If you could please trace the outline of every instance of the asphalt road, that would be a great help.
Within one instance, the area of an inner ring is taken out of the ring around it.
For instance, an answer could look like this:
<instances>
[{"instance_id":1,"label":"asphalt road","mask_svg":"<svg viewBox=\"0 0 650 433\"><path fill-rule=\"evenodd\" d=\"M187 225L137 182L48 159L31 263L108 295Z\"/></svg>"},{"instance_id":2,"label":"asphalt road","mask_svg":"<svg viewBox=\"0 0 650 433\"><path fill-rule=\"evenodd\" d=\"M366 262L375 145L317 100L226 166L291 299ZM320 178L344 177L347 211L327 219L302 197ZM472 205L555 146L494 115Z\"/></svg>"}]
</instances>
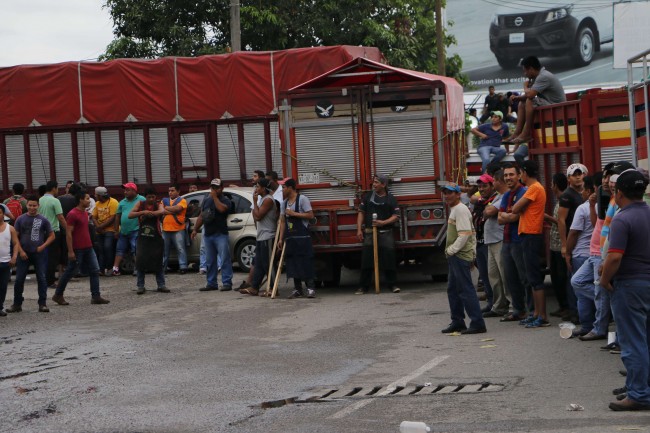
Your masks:
<instances>
[{"instance_id":1,"label":"asphalt road","mask_svg":"<svg viewBox=\"0 0 650 433\"><path fill-rule=\"evenodd\" d=\"M34 281L28 282L23 312L0 319L0 432L398 432L401 420L424 421L436 432L590 432L650 431L650 414L609 412L612 389L623 385L620 357L598 350L602 343L560 339L557 319L550 328L532 330L488 318L488 333L471 336L445 336L439 331L450 322L444 283L433 283L416 272L400 273L401 294L353 295L357 274L345 271L341 288L318 290L318 298L288 300L289 284L281 283L281 299L254 298L234 292L198 292L205 280L200 275L168 275L169 294L150 292L136 296L133 276L102 278L102 294L112 301L106 306L90 305L87 280L72 283L66 294L71 306L50 305L51 313L37 313ZM566 411L571 402L583 406L583 411ZM329 398L305 403L309 397L330 394ZM237 272L234 283L238 285L245 275ZM147 276L148 286L153 287L153 276Z\"/></svg>"}]
</instances>

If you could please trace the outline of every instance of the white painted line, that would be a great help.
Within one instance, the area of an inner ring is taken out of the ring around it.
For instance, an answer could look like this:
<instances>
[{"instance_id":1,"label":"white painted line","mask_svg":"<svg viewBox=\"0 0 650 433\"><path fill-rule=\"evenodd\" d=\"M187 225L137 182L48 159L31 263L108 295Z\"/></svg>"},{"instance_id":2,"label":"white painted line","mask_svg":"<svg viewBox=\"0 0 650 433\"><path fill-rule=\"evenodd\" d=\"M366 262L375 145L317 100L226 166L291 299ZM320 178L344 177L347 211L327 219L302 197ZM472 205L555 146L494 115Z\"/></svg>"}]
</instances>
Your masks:
<instances>
[{"instance_id":1,"label":"white painted line","mask_svg":"<svg viewBox=\"0 0 650 433\"><path fill-rule=\"evenodd\" d=\"M413 372L401 378L390 384L383 390L374 395L373 397L385 396L391 393L399 386L403 386L435 367L450 356L446 355L444 356L439 356L434 358ZM341 419L366 406L372 402L374 398L369 398L367 399L358 401L334 414L329 418L336 419Z\"/></svg>"},{"instance_id":2,"label":"white painted line","mask_svg":"<svg viewBox=\"0 0 650 433\"><path fill-rule=\"evenodd\" d=\"M562 77L557 77L561 80L559 81L567 80L586 73L590 73L598 69L600 69L607 66L611 67L613 63L607 63L597 67L586 69L588 70L581 71L574 74Z\"/></svg>"}]
</instances>

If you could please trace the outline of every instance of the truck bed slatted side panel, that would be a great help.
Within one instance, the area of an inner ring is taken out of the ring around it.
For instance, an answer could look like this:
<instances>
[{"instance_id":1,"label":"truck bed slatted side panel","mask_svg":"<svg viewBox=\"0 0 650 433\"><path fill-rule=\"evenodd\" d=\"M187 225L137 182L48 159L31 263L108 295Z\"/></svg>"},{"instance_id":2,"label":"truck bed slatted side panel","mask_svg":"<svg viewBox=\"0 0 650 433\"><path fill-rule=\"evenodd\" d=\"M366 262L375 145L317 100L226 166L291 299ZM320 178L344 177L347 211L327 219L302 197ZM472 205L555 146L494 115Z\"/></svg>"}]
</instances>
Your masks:
<instances>
[{"instance_id":1,"label":"truck bed slatted side panel","mask_svg":"<svg viewBox=\"0 0 650 433\"><path fill-rule=\"evenodd\" d=\"M169 146L168 135L167 128L153 128L149 130L150 152L152 179L152 183L170 183L170 169Z\"/></svg>"},{"instance_id":2,"label":"truck bed slatted side panel","mask_svg":"<svg viewBox=\"0 0 650 433\"><path fill-rule=\"evenodd\" d=\"M255 170L262 170L266 172L266 152L261 151L265 149L264 143L265 141L265 125L262 123L254 124L244 124L244 140L245 146L246 174L251 173Z\"/></svg>"},{"instance_id":3,"label":"truck bed slatted side panel","mask_svg":"<svg viewBox=\"0 0 650 433\"><path fill-rule=\"evenodd\" d=\"M432 194L436 194L436 190L434 182L428 181L423 182L395 183L389 187L391 193L398 198L408 196L423 195Z\"/></svg>"},{"instance_id":4,"label":"truck bed slatted side panel","mask_svg":"<svg viewBox=\"0 0 650 433\"><path fill-rule=\"evenodd\" d=\"M281 178L284 178L283 165L282 145L280 137L279 124L275 122L269 122L270 130L270 143L271 149L272 167L274 171L276 171Z\"/></svg>"},{"instance_id":5,"label":"truck bed slatted side panel","mask_svg":"<svg viewBox=\"0 0 650 433\"><path fill-rule=\"evenodd\" d=\"M317 201L344 200L348 201L355 198L355 192L353 188L349 187L331 187L329 188L301 188L300 193L305 195L309 198L311 202Z\"/></svg>"},{"instance_id":6,"label":"truck bed slatted side panel","mask_svg":"<svg viewBox=\"0 0 650 433\"><path fill-rule=\"evenodd\" d=\"M72 178L73 172L72 147L72 132L58 132L53 134L53 139L56 169L56 178L57 180ZM40 186L36 183L36 187Z\"/></svg>"},{"instance_id":7,"label":"truck bed slatted side panel","mask_svg":"<svg viewBox=\"0 0 650 433\"><path fill-rule=\"evenodd\" d=\"M9 135L5 136L7 157L8 185L19 182L27 186L26 175L25 150L24 147L23 134L19 135Z\"/></svg>"},{"instance_id":8,"label":"truck bed slatted side panel","mask_svg":"<svg viewBox=\"0 0 650 433\"><path fill-rule=\"evenodd\" d=\"M387 174L393 177L400 177L435 176L433 152L431 119L420 119L409 121L402 121L398 120L374 124L375 153L377 172Z\"/></svg>"},{"instance_id":9,"label":"truck bed slatted side panel","mask_svg":"<svg viewBox=\"0 0 650 433\"><path fill-rule=\"evenodd\" d=\"M122 184L122 166L120 150L119 130L102 130L101 133L102 149L102 153L104 169L104 183L107 185L118 185Z\"/></svg>"},{"instance_id":10,"label":"truck bed slatted side panel","mask_svg":"<svg viewBox=\"0 0 650 433\"><path fill-rule=\"evenodd\" d=\"M51 179L49 163L50 159L49 154L48 138L47 134L41 133L37 134L29 134L29 141L31 160L32 182L33 185L40 185L44 184Z\"/></svg>"},{"instance_id":11,"label":"truck bed slatted side panel","mask_svg":"<svg viewBox=\"0 0 650 433\"><path fill-rule=\"evenodd\" d=\"M611 162L626 160L624 161L632 161L632 150L631 146L618 146L614 147L601 147L601 164L603 167Z\"/></svg>"},{"instance_id":12,"label":"truck bed slatted side panel","mask_svg":"<svg viewBox=\"0 0 650 433\"><path fill-rule=\"evenodd\" d=\"M180 136L181 156L183 167L206 166L206 140L205 133L201 132L196 133L181 133ZM206 170L198 170L184 170L182 176L185 179L195 179L198 177L206 177L207 173ZM238 164L235 164L233 158L233 166L238 171ZM235 137L236 135L236 126L235 128ZM238 175L235 179L239 179Z\"/></svg>"},{"instance_id":13,"label":"truck bed slatted side panel","mask_svg":"<svg viewBox=\"0 0 650 433\"><path fill-rule=\"evenodd\" d=\"M128 180L142 182L147 180L146 172L144 148L144 135L142 129L129 129L124 131L125 137L125 144L127 163L127 174Z\"/></svg>"},{"instance_id":14,"label":"truck bed slatted side panel","mask_svg":"<svg viewBox=\"0 0 650 433\"><path fill-rule=\"evenodd\" d=\"M239 180L241 176L239 165L240 158L238 140L238 129L236 124L224 124L217 126L219 166L219 177L223 180Z\"/></svg>"},{"instance_id":15,"label":"truck bed slatted side panel","mask_svg":"<svg viewBox=\"0 0 650 433\"><path fill-rule=\"evenodd\" d=\"M97 154L97 147L94 129L89 131L82 131L77 134L77 140L79 172L79 181L86 183L88 185L98 185Z\"/></svg>"}]
</instances>

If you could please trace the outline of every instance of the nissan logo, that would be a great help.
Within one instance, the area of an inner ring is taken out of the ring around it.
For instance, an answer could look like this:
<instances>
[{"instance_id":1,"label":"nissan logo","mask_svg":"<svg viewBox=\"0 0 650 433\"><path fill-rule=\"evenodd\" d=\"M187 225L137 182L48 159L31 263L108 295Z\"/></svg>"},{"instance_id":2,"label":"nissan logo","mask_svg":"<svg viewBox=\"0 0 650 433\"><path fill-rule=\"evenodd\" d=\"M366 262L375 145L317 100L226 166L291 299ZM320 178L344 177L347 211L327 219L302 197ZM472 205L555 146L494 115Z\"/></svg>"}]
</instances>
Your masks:
<instances>
[{"instance_id":1,"label":"nissan logo","mask_svg":"<svg viewBox=\"0 0 650 433\"><path fill-rule=\"evenodd\" d=\"M519 27L520 26L523 24L523 19L522 17L518 17L514 20L514 24Z\"/></svg>"}]
</instances>

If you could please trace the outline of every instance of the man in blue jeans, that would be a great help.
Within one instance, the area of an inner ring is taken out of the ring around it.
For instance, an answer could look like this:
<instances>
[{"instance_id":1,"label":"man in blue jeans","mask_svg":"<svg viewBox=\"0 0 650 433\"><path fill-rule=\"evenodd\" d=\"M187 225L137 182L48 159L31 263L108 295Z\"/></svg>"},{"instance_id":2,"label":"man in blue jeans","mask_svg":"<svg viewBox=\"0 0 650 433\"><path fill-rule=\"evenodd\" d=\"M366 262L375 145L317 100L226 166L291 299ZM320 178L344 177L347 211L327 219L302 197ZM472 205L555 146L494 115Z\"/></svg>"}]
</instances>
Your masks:
<instances>
[{"instance_id":1,"label":"man in blue jeans","mask_svg":"<svg viewBox=\"0 0 650 433\"><path fill-rule=\"evenodd\" d=\"M615 411L627 411L650 410L650 248L650 207L642 200L649 181L639 172L633 169L622 173L618 178L613 192L615 200L621 210L612 220L610 228L608 253L603 265L600 284L611 293L612 310L616 319L618 337L622 351L621 357L627 371L626 381L627 395L623 400L610 403L609 408Z\"/></svg>"},{"instance_id":2,"label":"man in blue jeans","mask_svg":"<svg viewBox=\"0 0 650 433\"><path fill-rule=\"evenodd\" d=\"M448 221L445 253L449 267L447 294L451 312L451 323L441 332L446 333L459 332L463 334L477 334L486 332L486 328L477 294L471 278L471 266L476 257L476 234L473 226L471 213L465 204L460 202L461 188L457 185L451 183L443 187L443 197L450 210ZM470 319L470 325L466 328L465 319L465 311Z\"/></svg>"},{"instance_id":3,"label":"man in blue jeans","mask_svg":"<svg viewBox=\"0 0 650 433\"><path fill-rule=\"evenodd\" d=\"M500 111L493 111L491 114L491 122L479 125L471 130L471 133L479 137L480 141L478 153L482 161L482 173L485 173L488 164L501 161L506 154L506 150L501 147L502 140L509 136L508 124L502 122L504 114ZM490 155L494 155L491 160Z\"/></svg>"},{"instance_id":4,"label":"man in blue jeans","mask_svg":"<svg viewBox=\"0 0 650 433\"><path fill-rule=\"evenodd\" d=\"M221 272L222 284L221 291L227 291L232 290L232 279L233 275L232 262L230 254L227 221L227 217L231 210L231 202L223 193L223 185L220 179L212 179L210 186L210 195L203 200L201 213L196 222L190 237L195 238L199 230L204 226L203 238L205 243L207 272L207 285L199 290L206 291L219 290L217 279L219 267L218 263L221 262Z\"/></svg>"}]
</instances>

